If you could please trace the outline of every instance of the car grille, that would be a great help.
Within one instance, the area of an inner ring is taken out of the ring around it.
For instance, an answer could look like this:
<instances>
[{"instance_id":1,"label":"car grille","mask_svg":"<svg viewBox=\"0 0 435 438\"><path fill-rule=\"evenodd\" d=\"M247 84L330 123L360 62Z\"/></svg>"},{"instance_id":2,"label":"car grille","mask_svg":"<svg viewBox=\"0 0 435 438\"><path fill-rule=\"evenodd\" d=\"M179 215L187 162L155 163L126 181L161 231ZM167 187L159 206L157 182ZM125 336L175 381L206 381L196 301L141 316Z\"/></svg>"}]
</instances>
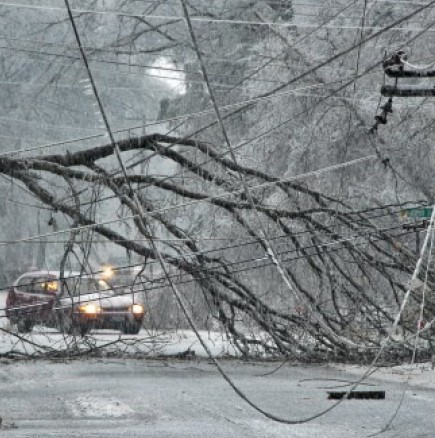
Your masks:
<instances>
[{"instance_id":1,"label":"car grille","mask_svg":"<svg viewBox=\"0 0 435 438\"><path fill-rule=\"evenodd\" d=\"M104 313L118 313L123 312L123 313L131 311L130 310L128 306L121 306L119 307L112 307L104 308L102 309Z\"/></svg>"}]
</instances>

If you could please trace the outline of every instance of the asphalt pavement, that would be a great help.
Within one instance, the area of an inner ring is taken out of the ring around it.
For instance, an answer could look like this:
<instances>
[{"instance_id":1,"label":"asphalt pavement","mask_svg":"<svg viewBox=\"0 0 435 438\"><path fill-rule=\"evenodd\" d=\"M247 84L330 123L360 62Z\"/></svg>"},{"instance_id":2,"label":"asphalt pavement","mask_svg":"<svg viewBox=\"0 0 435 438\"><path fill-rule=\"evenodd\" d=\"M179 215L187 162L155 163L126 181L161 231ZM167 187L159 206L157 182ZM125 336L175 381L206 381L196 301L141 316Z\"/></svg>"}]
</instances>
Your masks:
<instances>
[{"instance_id":1,"label":"asphalt pavement","mask_svg":"<svg viewBox=\"0 0 435 438\"><path fill-rule=\"evenodd\" d=\"M124 437L214 437L318 437L331 438L366 437L380 430L392 416L401 400L405 386L401 384L370 380L375 386L361 387L366 390L381 389L386 391L386 400L346 400L326 415L301 425L287 425L273 422L255 411L240 399L209 363L201 361L93 359L62 362L37 361L0 363L0 413L3 423L0 435L13 438L24 437ZM335 402L327 399L327 387L344 384L341 380L353 380L353 376L326 366L284 366L270 375L263 375L275 370L276 364L247 364L237 361L227 361L222 364L239 386L260 406L274 414L294 420L308 417L331 406ZM419 438L435 436L435 424L433 410L435 403L435 391L422 388L409 388L392 429L379 436L388 437Z\"/></svg>"}]
</instances>

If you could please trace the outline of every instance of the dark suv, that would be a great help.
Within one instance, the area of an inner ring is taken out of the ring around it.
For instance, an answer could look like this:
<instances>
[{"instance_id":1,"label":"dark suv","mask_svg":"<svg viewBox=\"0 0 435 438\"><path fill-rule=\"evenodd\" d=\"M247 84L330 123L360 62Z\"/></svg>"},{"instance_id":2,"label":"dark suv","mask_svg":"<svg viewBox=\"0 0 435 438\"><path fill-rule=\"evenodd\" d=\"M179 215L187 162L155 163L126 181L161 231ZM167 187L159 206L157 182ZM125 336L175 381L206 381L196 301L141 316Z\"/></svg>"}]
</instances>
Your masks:
<instances>
[{"instance_id":1,"label":"dark suv","mask_svg":"<svg viewBox=\"0 0 435 438\"><path fill-rule=\"evenodd\" d=\"M8 294L6 304L6 314L12 324L16 324L19 332L23 333L30 332L35 324L57 328L62 331L71 334L86 334L91 328L113 328L118 329L127 334L137 334L141 328L144 316L144 308L141 304L134 301L134 297L130 295L117 296L113 289L103 280L75 272L64 273L62 282L58 271L38 271L25 273L17 279Z\"/></svg>"}]
</instances>

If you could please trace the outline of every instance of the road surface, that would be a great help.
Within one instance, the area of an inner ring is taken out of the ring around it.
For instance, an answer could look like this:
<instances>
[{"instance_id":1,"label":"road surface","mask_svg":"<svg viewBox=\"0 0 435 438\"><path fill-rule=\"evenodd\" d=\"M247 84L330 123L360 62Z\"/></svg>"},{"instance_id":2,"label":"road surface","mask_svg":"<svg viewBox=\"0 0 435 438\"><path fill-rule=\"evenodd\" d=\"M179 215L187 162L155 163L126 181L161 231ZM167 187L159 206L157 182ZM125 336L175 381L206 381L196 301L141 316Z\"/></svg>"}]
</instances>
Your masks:
<instances>
[{"instance_id":1,"label":"road surface","mask_svg":"<svg viewBox=\"0 0 435 438\"><path fill-rule=\"evenodd\" d=\"M386 400L347 400L327 415L306 424L290 426L270 421L241 401L216 372L212 365L204 361L179 361L91 359L61 363L44 361L0 363L0 414L4 420L0 435L11 438L26 437L102 437L106 438L151 437L208 437L212 438L225 437L293 437L297 438L314 437L334 438L365 437L383 427L398 405L403 394L404 384L370 380L386 391ZM352 375L324 366L284 367L270 376L258 376L273 370L277 365L249 364L230 361L222 363L240 387L263 408L275 414L295 419L311 415L330 406L333 402L327 399L325 386L341 384L340 382L325 380L304 381L304 379L353 379ZM435 437L435 423L433 411L435 404L435 391L421 387L408 390L403 405L392 430L380 436L387 437Z\"/></svg>"}]
</instances>

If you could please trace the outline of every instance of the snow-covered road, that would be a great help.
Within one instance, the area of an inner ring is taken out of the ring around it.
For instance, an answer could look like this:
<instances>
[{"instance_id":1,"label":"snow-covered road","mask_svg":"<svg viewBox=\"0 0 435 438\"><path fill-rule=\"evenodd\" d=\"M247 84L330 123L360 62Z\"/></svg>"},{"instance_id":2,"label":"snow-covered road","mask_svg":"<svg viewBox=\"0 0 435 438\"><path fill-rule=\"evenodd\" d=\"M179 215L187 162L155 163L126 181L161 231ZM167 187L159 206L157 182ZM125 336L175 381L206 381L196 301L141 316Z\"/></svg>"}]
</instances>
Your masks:
<instances>
[{"instance_id":1,"label":"snow-covered road","mask_svg":"<svg viewBox=\"0 0 435 438\"><path fill-rule=\"evenodd\" d=\"M435 404L435 373L428 364L412 367L384 368L369 381L386 391L386 400L347 400L327 415L307 424L289 426L272 422L256 412L236 396L209 363L193 361L180 362L169 358L164 361L150 360L94 359L57 363L46 361L0 362L0 415L3 419L3 428L0 433L12 438L79 437L123 438L134 437L259 437L270 438L277 437L306 438L310 437L339 438L365 437L380 430L387 422L399 404L405 387L408 371L412 371L409 388L393 429L381 435L386 438L406 437L427 438L435 436L435 421L432 411ZM274 364L246 364L228 360L224 365L236 382L255 402L268 411L292 419L304 418L331 406L331 401L327 400L325 387L343 384L329 379L353 380L364 373L363 367L285 366L272 375L259 377L275 369ZM119 347L132 353L171 355L191 349L200 357L206 355L191 331L150 333L143 329L138 336L123 337ZM12 334L0 333L0 352L19 351L32 353L34 342L46 348L64 349L66 341L61 333L37 326L33 333L23 337L31 343L19 341ZM201 332L214 354L235 354L228 342L218 333ZM120 333L112 331L94 331L92 341L99 345L120 339ZM6 327L6 318L0 318L0 327ZM4 304L4 295L0 293L0 310Z\"/></svg>"},{"instance_id":2,"label":"snow-covered road","mask_svg":"<svg viewBox=\"0 0 435 438\"><path fill-rule=\"evenodd\" d=\"M401 399L403 386L395 382L385 383L374 382L386 391L386 400L347 400L327 415L307 424L292 426L275 423L255 412L235 395L210 364L203 362L116 360L105 359L56 363L44 361L0 364L0 412L5 429L0 434L13 438L80 437L122 438L135 437L214 437L249 437L342 438L365 437L381 428L393 413ZM308 416L328 407L334 402L327 400L325 386L336 385L341 383L325 380L308 381L304 379L352 379L352 375L326 367L299 367L285 366L270 376L258 376L274 369L277 365L247 364L232 361L224 363L224 367L247 394L264 408L274 413L294 419ZM435 391L414 388L408 392L392 431L385 433L383 437L434 437L433 407L435 402ZM427 378L434 378L430 370Z\"/></svg>"}]
</instances>

